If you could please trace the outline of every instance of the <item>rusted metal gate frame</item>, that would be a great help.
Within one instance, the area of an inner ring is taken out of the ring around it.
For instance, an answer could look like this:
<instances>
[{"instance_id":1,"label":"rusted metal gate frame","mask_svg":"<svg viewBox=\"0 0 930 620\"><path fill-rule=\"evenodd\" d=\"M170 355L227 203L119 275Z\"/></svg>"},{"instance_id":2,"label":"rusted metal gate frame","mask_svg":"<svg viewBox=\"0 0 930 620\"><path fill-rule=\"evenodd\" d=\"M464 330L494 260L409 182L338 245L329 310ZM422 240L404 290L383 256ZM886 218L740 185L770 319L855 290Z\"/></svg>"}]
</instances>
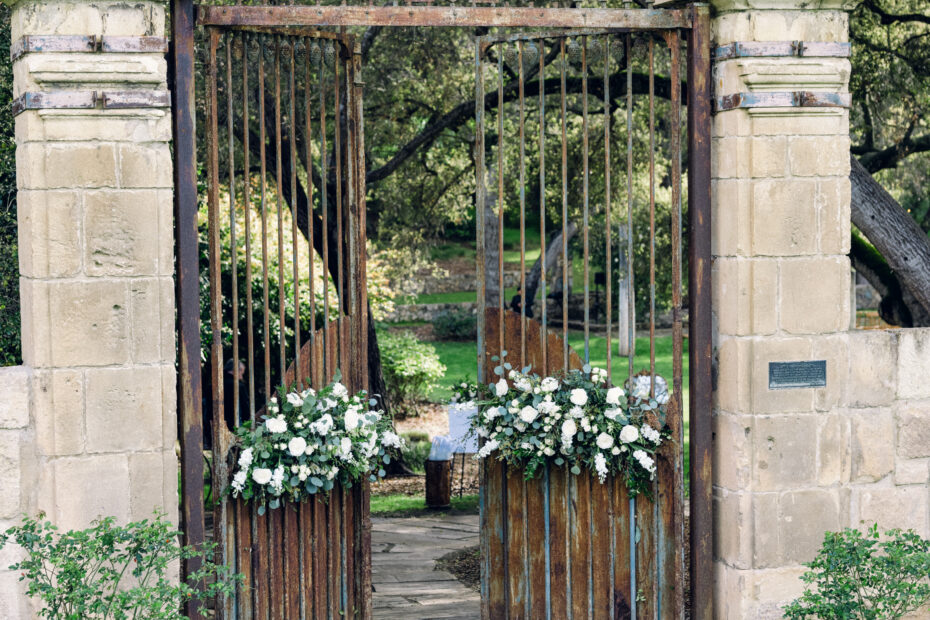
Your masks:
<instances>
[{"instance_id":1,"label":"rusted metal gate frame","mask_svg":"<svg viewBox=\"0 0 930 620\"><path fill-rule=\"evenodd\" d=\"M198 22L203 25L278 26L473 26L622 28L633 29L678 28L688 31L688 118L689 186L690 398L691 610L694 618L711 618L713 614L711 418L712 402L710 144L711 93L709 8L697 3L688 9L663 10L511 8L467 7L284 6L268 7L199 7ZM195 9L193 0L172 0L172 52L169 65L174 87L173 114L178 321L179 341L178 383L183 495L181 514L186 544L201 544L204 539L202 483L203 470L202 451L199 310L195 109L194 104L194 43ZM183 565L183 574L189 574L198 568L194 561ZM192 618L201 618L192 604L184 611Z\"/></svg>"}]
</instances>

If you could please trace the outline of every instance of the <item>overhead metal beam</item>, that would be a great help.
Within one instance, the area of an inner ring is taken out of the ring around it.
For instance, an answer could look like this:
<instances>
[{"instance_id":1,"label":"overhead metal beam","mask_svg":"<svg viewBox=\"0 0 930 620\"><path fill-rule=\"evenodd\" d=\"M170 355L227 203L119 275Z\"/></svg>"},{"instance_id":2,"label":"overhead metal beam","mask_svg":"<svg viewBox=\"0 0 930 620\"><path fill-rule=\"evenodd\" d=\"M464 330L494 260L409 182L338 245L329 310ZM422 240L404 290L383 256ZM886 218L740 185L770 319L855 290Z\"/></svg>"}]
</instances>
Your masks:
<instances>
[{"instance_id":1,"label":"overhead metal beam","mask_svg":"<svg viewBox=\"0 0 930 620\"><path fill-rule=\"evenodd\" d=\"M198 5L197 24L204 26L273 26L277 27L336 26L503 27L591 28L637 30L691 29L691 16L689 11L654 9L589 9L567 8L411 6L224 6Z\"/></svg>"}]
</instances>

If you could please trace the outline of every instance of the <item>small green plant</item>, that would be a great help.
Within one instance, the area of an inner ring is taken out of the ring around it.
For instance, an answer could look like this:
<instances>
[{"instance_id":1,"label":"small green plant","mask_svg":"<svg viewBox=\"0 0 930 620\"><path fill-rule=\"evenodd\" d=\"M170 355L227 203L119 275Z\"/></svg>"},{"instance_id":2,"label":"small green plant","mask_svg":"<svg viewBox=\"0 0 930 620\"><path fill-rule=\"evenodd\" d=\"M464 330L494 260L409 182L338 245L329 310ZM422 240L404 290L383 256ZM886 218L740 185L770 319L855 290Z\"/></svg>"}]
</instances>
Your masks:
<instances>
[{"instance_id":1,"label":"small green plant","mask_svg":"<svg viewBox=\"0 0 930 620\"><path fill-rule=\"evenodd\" d=\"M36 518L25 516L21 525L15 526L0 534L0 550L9 543L20 545L26 556L8 568L21 573L21 580L28 581L28 595L41 601L40 617L59 620L114 619L140 618L170 620L185 618L181 611L183 605L193 599L204 611L206 601L217 595L230 596L241 576L232 574L230 568L213 563L214 543L205 544L202 550L178 545L179 532L157 512L154 518L116 527L113 516L95 520L90 528L62 533L41 514ZM182 582L173 576L178 560L200 558L202 567Z\"/></svg>"},{"instance_id":2,"label":"small green plant","mask_svg":"<svg viewBox=\"0 0 930 620\"><path fill-rule=\"evenodd\" d=\"M474 313L467 310L448 310L438 314L433 320L433 332L436 339L442 341L463 341L474 340L477 336L477 317Z\"/></svg>"},{"instance_id":3,"label":"small green plant","mask_svg":"<svg viewBox=\"0 0 930 620\"><path fill-rule=\"evenodd\" d=\"M830 620L835 619L875 619L898 618L919 609L930 601L930 584L926 581L930 572L930 541L923 539L913 531L889 530L881 537L875 524L864 534L856 529L848 528L841 532L825 532L824 543L815 559L805 565L810 569L801 578L807 585L805 592L784 609L785 616L792 619L815 618Z\"/></svg>"},{"instance_id":4,"label":"small green plant","mask_svg":"<svg viewBox=\"0 0 930 620\"><path fill-rule=\"evenodd\" d=\"M409 414L414 412L414 406L417 401L425 399L438 380L444 376L446 368L440 361L435 348L428 343L421 342L410 332L389 332L378 335L384 376L389 398L397 407L400 414Z\"/></svg>"},{"instance_id":5,"label":"small green plant","mask_svg":"<svg viewBox=\"0 0 930 620\"><path fill-rule=\"evenodd\" d=\"M409 431L400 435L404 440L404 446L401 451L402 451L403 462L413 471L419 473L425 472L425 461L427 460L431 447L431 442L427 433L420 431Z\"/></svg>"}]
</instances>

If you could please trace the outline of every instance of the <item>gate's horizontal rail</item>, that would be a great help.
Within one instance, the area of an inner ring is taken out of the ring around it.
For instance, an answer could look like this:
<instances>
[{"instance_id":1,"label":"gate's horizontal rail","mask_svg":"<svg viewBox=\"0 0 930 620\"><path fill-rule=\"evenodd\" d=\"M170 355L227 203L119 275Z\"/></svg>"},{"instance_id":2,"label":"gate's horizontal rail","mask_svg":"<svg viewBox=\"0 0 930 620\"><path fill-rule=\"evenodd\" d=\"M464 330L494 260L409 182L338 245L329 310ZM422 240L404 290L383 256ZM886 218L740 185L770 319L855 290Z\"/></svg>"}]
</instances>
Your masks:
<instances>
[{"instance_id":1,"label":"gate's horizontal rail","mask_svg":"<svg viewBox=\"0 0 930 620\"><path fill-rule=\"evenodd\" d=\"M198 8L198 24L205 26L395 26L522 27L623 29L631 31L640 30L691 29L691 11L658 9L588 9L509 7L359 6L202 6Z\"/></svg>"}]
</instances>

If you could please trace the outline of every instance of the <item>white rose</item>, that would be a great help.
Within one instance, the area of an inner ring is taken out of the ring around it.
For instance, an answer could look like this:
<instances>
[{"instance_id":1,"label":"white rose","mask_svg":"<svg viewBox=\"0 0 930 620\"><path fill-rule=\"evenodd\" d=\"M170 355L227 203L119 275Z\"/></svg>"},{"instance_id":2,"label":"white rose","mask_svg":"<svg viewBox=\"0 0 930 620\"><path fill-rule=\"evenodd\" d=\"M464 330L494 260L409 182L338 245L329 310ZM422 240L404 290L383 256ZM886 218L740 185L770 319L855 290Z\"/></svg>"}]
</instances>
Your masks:
<instances>
[{"instance_id":1,"label":"white rose","mask_svg":"<svg viewBox=\"0 0 930 620\"><path fill-rule=\"evenodd\" d=\"M611 420L615 420L622 412L622 410L618 408L609 408L604 411L604 416Z\"/></svg>"},{"instance_id":2,"label":"white rose","mask_svg":"<svg viewBox=\"0 0 930 620\"><path fill-rule=\"evenodd\" d=\"M307 441L302 437L293 437L288 443L288 451L293 457L298 457L304 454L307 447Z\"/></svg>"},{"instance_id":3,"label":"white rose","mask_svg":"<svg viewBox=\"0 0 930 620\"><path fill-rule=\"evenodd\" d=\"M312 455L315 450L315 446L311 445L308 444L304 452L305 455L308 456Z\"/></svg>"},{"instance_id":4,"label":"white rose","mask_svg":"<svg viewBox=\"0 0 930 620\"><path fill-rule=\"evenodd\" d=\"M538 415L538 411L531 406L524 406L520 412L520 419L524 422L528 424L532 423L536 419Z\"/></svg>"},{"instance_id":5,"label":"white rose","mask_svg":"<svg viewBox=\"0 0 930 620\"><path fill-rule=\"evenodd\" d=\"M287 432L287 424L283 415L273 418L269 418L265 421L265 425L268 431L273 434L279 434Z\"/></svg>"},{"instance_id":6,"label":"white rose","mask_svg":"<svg viewBox=\"0 0 930 620\"><path fill-rule=\"evenodd\" d=\"M351 440L347 437L343 437L341 441L340 449L343 456L348 457L351 453L352 448L352 444Z\"/></svg>"},{"instance_id":7,"label":"white rose","mask_svg":"<svg viewBox=\"0 0 930 620\"><path fill-rule=\"evenodd\" d=\"M587 403L588 397L587 393L583 389L579 388L574 388L576 389L571 390L570 399L572 403L578 406L583 406Z\"/></svg>"},{"instance_id":8,"label":"white rose","mask_svg":"<svg viewBox=\"0 0 930 620\"><path fill-rule=\"evenodd\" d=\"M614 442L613 437L606 433L601 432L598 436L596 441L597 445L601 450L605 450L609 449L613 446Z\"/></svg>"},{"instance_id":9,"label":"white rose","mask_svg":"<svg viewBox=\"0 0 930 620\"><path fill-rule=\"evenodd\" d=\"M532 391L532 386L530 382L525 378L518 378L514 384L516 388L524 392L528 392Z\"/></svg>"},{"instance_id":10,"label":"white rose","mask_svg":"<svg viewBox=\"0 0 930 620\"><path fill-rule=\"evenodd\" d=\"M252 448L247 448L241 452L238 462L239 467L243 469L247 469L251 464L253 460L253 452Z\"/></svg>"},{"instance_id":11,"label":"white rose","mask_svg":"<svg viewBox=\"0 0 930 620\"><path fill-rule=\"evenodd\" d=\"M333 395L339 398L347 397L348 393L347 388L342 384L338 382L333 384L332 391Z\"/></svg>"},{"instance_id":12,"label":"white rose","mask_svg":"<svg viewBox=\"0 0 930 620\"><path fill-rule=\"evenodd\" d=\"M241 491L243 489L247 479L247 472L244 470L239 470L234 476L231 486L237 491Z\"/></svg>"},{"instance_id":13,"label":"white rose","mask_svg":"<svg viewBox=\"0 0 930 620\"><path fill-rule=\"evenodd\" d=\"M509 387L505 379L501 378L495 385L495 392L498 398L502 397L506 395L509 389Z\"/></svg>"},{"instance_id":14,"label":"white rose","mask_svg":"<svg viewBox=\"0 0 930 620\"><path fill-rule=\"evenodd\" d=\"M292 392L293 393L288 393L286 398L288 403L295 407L300 407L303 403L302 399L300 395Z\"/></svg>"},{"instance_id":15,"label":"white rose","mask_svg":"<svg viewBox=\"0 0 930 620\"><path fill-rule=\"evenodd\" d=\"M627 425L621 429L620 438L621 442L626 443L631 443L637 441L639 438L640 434L637 428L631 425Z\"/></svg>"},{"instance_id":16,"label":"white rose","mask_svg":"<svg viewBox=\"0 0 930 620\"><path fill-rule=\"evenodd\" d=\"M264 485L268 484L271 480L272 476L272 470L265 468L257 468L252 471L252 477L253 481L260 485Z\"/></svg>"},{"instance_id":17,"label":"white rose","mask_svg":"<svg viewBox=\"0 0 930 620\"><path fill-rule=\"evenodd\" d=\"M359 424L359 414L353 409L351 408L346 411L344 422L346 431L351 431L357 428Z\"/></svg>"},{"instance_id":18,"label":"white rose","mask_svg":"<svg viewBox=\"0 0 930 620\"><path fill-rule=\"evenodd\" d=\"M559 382L556 378L552 377L546 377L541 381L540 387L543 392L551 393L557 390L559 386Z\"/></svg>"},{"instance_id":19,"label":"white rose","mask_svg":"<svg viewBox=\"0 0 930 620\"><path fill-rule=\"evenodd\" d=\"M573 437L577 432L577 426L573 420L569 419L564 421L561 428L562 436L565 437Z\"/></svg>"},{"instance_id":20,"label":"white rose","mask_svg":"<svg viewBox=\"0 0 930 620\"><path fill-rule=\"evenodd\" d=\"M622 388L616 386L609 389L606 394L606 403L614 405L620 405L619 399L624 396L624 392Z\"/></svg>"}]
</instances>

